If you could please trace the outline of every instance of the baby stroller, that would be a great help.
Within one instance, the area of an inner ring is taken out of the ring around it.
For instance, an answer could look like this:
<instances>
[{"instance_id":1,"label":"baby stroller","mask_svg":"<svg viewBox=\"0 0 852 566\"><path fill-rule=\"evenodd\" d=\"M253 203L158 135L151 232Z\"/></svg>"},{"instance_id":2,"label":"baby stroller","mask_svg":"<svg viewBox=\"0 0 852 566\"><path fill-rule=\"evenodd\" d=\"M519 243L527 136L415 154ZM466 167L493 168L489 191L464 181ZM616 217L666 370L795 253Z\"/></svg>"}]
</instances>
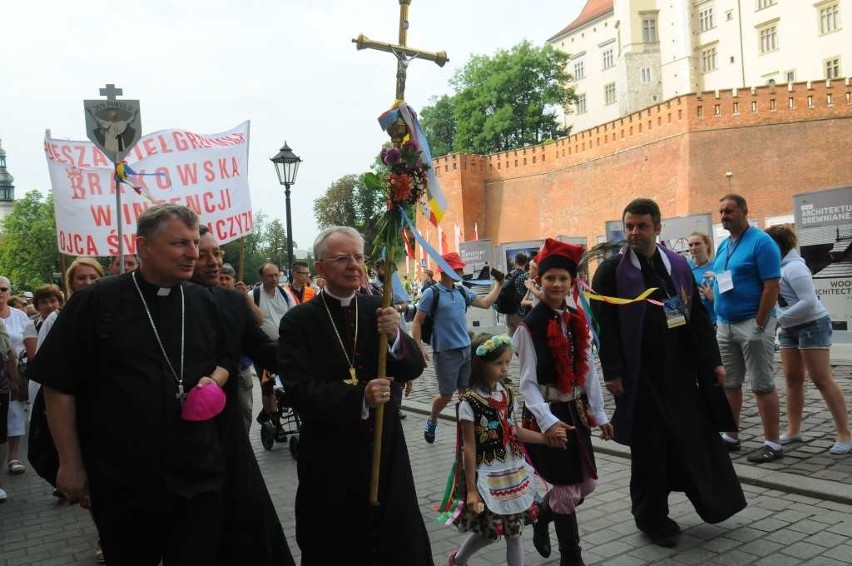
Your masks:
<instances>
[{"instance_id":1,"label":"baby stroller","mask_svg":"<svg viewBox=\"0 0 852 566\"><path fill-rule=\"evenodd\" d=\"M297 457L301 420L298 414L293 408L289 397L286 393L279 377L275 376L275 384L273 390L276 401L277 408L276 412L269 415L267 419L262 419L260 431L262 447L267 450L271 450L276 443L285 443L289 441L289 449L293 458Z\"/></svg>"}]
</instances>

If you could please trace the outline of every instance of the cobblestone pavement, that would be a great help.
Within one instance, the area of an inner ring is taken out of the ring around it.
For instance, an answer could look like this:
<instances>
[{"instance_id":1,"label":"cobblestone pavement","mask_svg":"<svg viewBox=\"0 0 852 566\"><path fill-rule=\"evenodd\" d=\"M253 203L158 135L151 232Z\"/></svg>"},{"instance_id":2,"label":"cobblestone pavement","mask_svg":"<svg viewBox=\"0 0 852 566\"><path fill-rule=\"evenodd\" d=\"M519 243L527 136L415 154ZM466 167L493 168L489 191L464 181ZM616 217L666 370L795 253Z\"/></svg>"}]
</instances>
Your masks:
<instances>
[{"instance_id":1,"label":"cobblestone pavement","mask_svg":"<svg viewBox=\"0 0 852 566\"><path fill-rule=\"evenodd\" d=\"M755 477L766 476L765 472L782 472L814 479L826 480L852 487L852 455L839 456L831 455L827 452L834 442L834 423L818 390L808 381L806 393L802 432L805 442L784 446L784 459L757 466L748 462L746 458L749 453L759 448L763 440L763 432L754 396L749 390L744 390L740 437L742 444L742 451L731 454L735 464L753 469ZM421 377L416 380L413 392L403 403L411 409L417 411L429 411L432 398L437 394L434 368L430 365ZM848 404L852 404L852 365L838 365L833 367L834 376L841 389ZM775 381L781 403L781 431L785 431L786 419L785 385L780 361L775 362ZM519 370L517 358L513 358L509 376L516 382ZM614 409L613 397L605 392L605 402L607 413L611 416ZM620 449L612 443L598 445L605 450L625 454L627 449ZM439 426L439 435L454 435L454 428L447 426ZM442 412L442 417L454 418L454 403ZM422 423L425 418L418 415L416 419Z\"/></svg>"},{"instance_id":2,"label":"cobblestone pavement","mask_svg":"<svg viewBox=\"0 0 852 566\"><path fill-rule=\"evenodd\" d=\"M636 530L629 511L629 464L623 457L598 454L600 485L578 512L584 556L587 563L626 566L660 564L682 565L695 564L732 565L748 564L785 565L848 565L852 556L852 506L750 485L744 486L749 503L748 509L718 525L703 524L684 497L676 493L670 499L671 516L680 523L685 533L674 550L653 546ZM0 566L93 565L96 532L87 512L58 502L50 496L51 488L30 471L20 477L3 474L2 481L10 494L10 500L0 508ZM404 422L423 517L429 531L436 565L446 564L446 555L464 539L455 529L438 524L433 507L441 498L453 455L454 441L447 426L440 427L436 444L428 445L422 440L421 421L410 416ZM262 450L257 427L252 429L252 442L294 553L299 556L295 542L293 506L297 482L295 462L283 443L268 451ZM505 563L503 542L499 542L481 551L469 564L480 565ZM527 528L524 545L527 565L559 564L555 554L545 561L532 548L531 533Z\"/></svg>"},{"instance_id":3,"label":"cobblestone pavement","mask_svg":"<svg viewBox=\"0 0 852 566\"><path fill-rule=\"evenodd\" d=\"M670 498L671 516L681 524L685 532L677 548L665 549L651 545L636 529L630 516L629 483L629 462L619 450L598 450L600 485L578 512L584 557L588 564L627 565L663 564L764 565L836 565L852 563L852 505L837 501L836 495L852 485L852 457L831 457L826 452L832 441L832 425L819 395L811 388L808 392L804 432L807 442L787 450L782 462L758 467L745 464L744 453L758 446L759 423L751 396L747 394L743 422L744 455L735 456L738 472L749 484L743 484L750 506L734 517L718 525L703 524L683 495L675 494ZM0 506L0 566L93 565L97 535L87 511L59 503L51 496L51 487L29 470L21 476L11 476L0 470L0 482L9 493L9 501ZM422 436L423 410L433 394L434 375L429 368L406 403L404 425L421 508L431 538L435 564L446 564L446 555L464 539L455 529L438 524L433 507L441 498L453 456L455 427L442 420L434 445L426 444ZM256 425L250 436L293 552L298 557L293 509L297 481L295 463L284 443L268 451L262 449ZM813 496L768 487L761 479L784 467L792 489L822 477ZM481 551L469 564L478 565L506 563L502 541ZM556 553L546 561L534 552L529 528L524 536L527 565L558 564ZM837 366L834 372L849 401L852 366Z\"/></svg>"}]
</instances>

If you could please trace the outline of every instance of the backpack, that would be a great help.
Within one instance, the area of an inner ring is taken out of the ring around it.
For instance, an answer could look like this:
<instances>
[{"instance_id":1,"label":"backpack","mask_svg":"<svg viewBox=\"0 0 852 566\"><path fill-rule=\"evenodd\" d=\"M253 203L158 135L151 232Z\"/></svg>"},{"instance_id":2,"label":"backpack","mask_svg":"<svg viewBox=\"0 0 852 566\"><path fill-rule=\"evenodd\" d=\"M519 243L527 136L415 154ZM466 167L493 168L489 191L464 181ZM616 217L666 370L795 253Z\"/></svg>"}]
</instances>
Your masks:
<instances>
[{"instance_id":1,"label":"backpack","mask_svg":"<svg viewBox=\"0 0 852 566\"><path fill-rule=\"evenodd\" d=\"M253 288L252 293L254 304L259 307L260 303L260 296L261 286ZM292 307L292 306L289 294L284 288L280 286L276 286L281 295L285 298L288 308Z\"/></svg>"},{"instance_id":2,"label":"backpack","mask_svg":"<svg viewBox=\"0 0 852 566\"><path fill-rule=\"evenodd\" d=\"M517 292L515 283L518 277L524 273L524 270L517 269L506 277L500 292L494 304L494 308L501 314L517 314L522 298Z\"/></svg>"},{"instance_id":3,"label":"backpack","mask_svg":"<svg viewBox=\"0 0 852 566\"><path fill-rule=\"evenodd\" d=\"M421 338L422 342L432 345L432 343L434 332L434 317L437 312L441 292L436 289L434 285L429 287L435 296L431 314L426 312L426 315L421 326ZM455 287L462 295L463 299L465 302L465 311L469 308L468 296L462 288Z\"/></svg>"}]
</instances>

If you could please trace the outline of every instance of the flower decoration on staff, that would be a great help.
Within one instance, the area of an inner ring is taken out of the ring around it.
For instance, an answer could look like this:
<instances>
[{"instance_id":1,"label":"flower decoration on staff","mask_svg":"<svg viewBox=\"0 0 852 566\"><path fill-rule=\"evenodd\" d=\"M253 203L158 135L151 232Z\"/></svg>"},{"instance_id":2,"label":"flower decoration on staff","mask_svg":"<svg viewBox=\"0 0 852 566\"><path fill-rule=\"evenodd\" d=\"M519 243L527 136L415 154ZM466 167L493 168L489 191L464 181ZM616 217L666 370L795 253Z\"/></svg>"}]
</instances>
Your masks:
<instances>
[{"instance_id":1,"label":"flower decoration on staff","mask_svg":"<svg viewBox=\"0 0 852 566\"><path fill-rule=\"evenodd\" d=\"M475 352L478 357L482 357L502 346L506 346L513 347L513 342L511 337L507 335L495 335L488 339L477 347Z\"/></svg>"},{"instance_id":2,"label":"flower decoration on staff","mask_svg":"<svg viewBox=\"0 0 852 566\"><path fill-rule=\"evenodd\" d=\"M392 147L382 149L380 159L389 169L386 181L388 192L388 207L409 206L416 204L425 193L428 182L428 173L429 165L423 162L423 152L416 141L409 139L398 148Z\"/></svg>"}]
</instances>

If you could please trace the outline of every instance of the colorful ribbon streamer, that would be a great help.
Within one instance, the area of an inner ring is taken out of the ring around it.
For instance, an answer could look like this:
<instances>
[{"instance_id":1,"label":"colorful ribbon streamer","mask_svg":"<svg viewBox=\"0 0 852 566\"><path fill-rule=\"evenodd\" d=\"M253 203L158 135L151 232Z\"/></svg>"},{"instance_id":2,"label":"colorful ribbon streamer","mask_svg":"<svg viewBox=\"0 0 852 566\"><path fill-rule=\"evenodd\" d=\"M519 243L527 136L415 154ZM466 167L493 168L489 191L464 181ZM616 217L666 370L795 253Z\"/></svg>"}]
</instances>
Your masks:
<instances>
[{"instance_id":1,"label":"colorful ribbon streamer","mask_svg":"<svg viewBox=\"0 0 852 566\"><path fill-rule=\"evenodd\" d=\"M423 237L416 228L411 220L401 207L399 209L403 222L411 231L416 241L437 264L440 269L455 281L461 281L461 277L453 270L441 256Z\"/></svg>"},{"instance_id":2,"label":"colorful ribbon streamer","mask_svg":"<svg viewBox=\"0 0 852 566\"><path fill-rule=\"evenodd\" d=\"M138 194L145 197L155 205L156 201L149 191L135 185L131 182L130 177L149 176L159 176L168 177L167 173L160 172L154 173L136 173L125 161L121 161L115 164L115 172L114 177L117 187L123 184L130 186Z\"/></svg>"},{"instance_id":3,"label":"colorful ribbon streamer","mask_svg":"<svg viewBox=\"0 0 852 566\"><path fill-rule=\"evenodd\" d=\"M638 296L632 299L617 297L605 296L597 293L587 284L581 280L579 280L586 298L616 305L624 305L638 302L645 301L658 306L663 306L662 302L648 298L657 288L655 287L647 289Z\"/></svg>"}]
</instances>

